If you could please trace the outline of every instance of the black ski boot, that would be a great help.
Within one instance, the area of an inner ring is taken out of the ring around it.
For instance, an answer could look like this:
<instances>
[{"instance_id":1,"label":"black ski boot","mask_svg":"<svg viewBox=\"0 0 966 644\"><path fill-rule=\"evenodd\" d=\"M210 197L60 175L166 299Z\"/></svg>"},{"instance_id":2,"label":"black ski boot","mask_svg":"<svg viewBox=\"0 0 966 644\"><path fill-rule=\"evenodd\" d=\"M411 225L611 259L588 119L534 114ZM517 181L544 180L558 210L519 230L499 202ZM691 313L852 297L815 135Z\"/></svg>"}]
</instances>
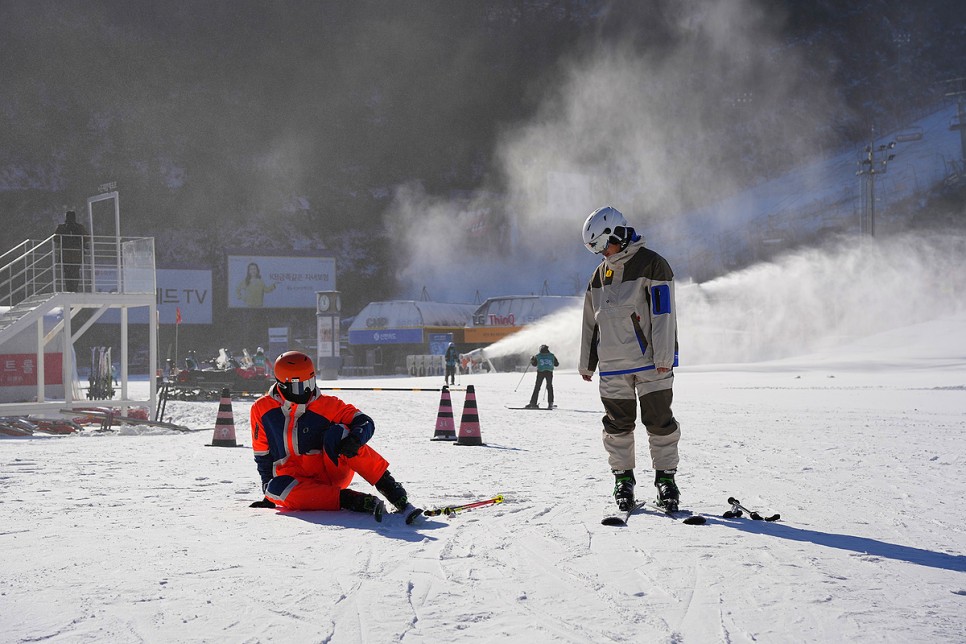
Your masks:
<instances>
[{"instance_id":1,"label":"black ski boot","mask_svg":"<svg viewBox=\"0 0 966 644\"><path fill-rule=\"evenodd\" d=\"M377 522L381 522L385 511L385 506L384 502L373 495L364 493L349 489L344 489L340 491L340 507L349 511L372 514Z\"/></svg>"},{"instance_id":2,"label":"black ski boot","mask_svg":"<svg viewBox=\"0 0 966 644\"><path fill-rule=\"evenodd\" d=\"M667 512L674 512L678 511L680 494L674 478L677 470L657 470L655 476L655 485L657 489L657 504Z\"/></svg>"},{"instance_id":3,"label":"black ski boot","mask_svg":"<svg viewBox=\"0 0 966 644\"><path fill-rule=\"evenodd\" d=\"M412 524L418 516L422 515L422 510L417 508L409 503L407 493L404 487L392 477L392 475L387 470L375 485L376 489L395 507L397 511L405 516L405 520L407 524Z\"/></svg>"},{"instance_id":4,"label":"black ski boot","mask_svg":"<svg viewBox=\"0 0 966 644\"><path fill-rule=\"evenodd\" d=\"M612 470L615 477L615 481L614 496L617 503L618 509L625 512L630 510L635 506L634 488L636 481L634 475L633 470Z\"/></svg>"}]
</instances>

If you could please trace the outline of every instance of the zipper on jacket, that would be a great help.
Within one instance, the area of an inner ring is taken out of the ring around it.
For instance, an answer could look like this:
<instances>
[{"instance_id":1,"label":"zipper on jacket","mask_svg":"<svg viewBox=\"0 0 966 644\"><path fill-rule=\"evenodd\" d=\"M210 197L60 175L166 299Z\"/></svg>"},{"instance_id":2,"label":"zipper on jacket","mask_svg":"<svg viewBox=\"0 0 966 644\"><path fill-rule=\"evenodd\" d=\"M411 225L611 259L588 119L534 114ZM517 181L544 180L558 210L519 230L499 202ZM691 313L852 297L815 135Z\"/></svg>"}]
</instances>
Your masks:
<instances>
[{"instance_id":1,"label":"zipper on jacket","mask_svg":"<svg viewBox=\"0 0 966 644\"><path fill-rule=\"evenodd\" d=\"M631 313L631 321L638 341L642 356L645 354L648 345L642 329L640 325L640 316L635 313Z\"/></svg>"}]
</instances>

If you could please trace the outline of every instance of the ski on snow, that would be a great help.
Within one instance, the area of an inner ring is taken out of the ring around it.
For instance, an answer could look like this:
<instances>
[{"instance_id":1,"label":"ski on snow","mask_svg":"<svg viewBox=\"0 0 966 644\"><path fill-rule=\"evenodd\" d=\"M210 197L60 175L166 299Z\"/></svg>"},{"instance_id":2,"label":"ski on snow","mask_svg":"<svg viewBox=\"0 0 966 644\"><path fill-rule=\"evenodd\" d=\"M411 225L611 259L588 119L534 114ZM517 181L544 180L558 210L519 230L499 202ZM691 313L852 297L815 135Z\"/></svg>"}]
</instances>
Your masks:
<instances>
[{"instance_id":1,"label":"ski on snow","mask_svg":"<svg viewBox=\"0 0 966 644\"><path fill-rule=\"evenodd\" d=\"M706 520L704 516L694 514L687 510L680 510L668 511L664 508L651 501L640 501L633 506L630 510L624 511L617 509L613 511L608 511L601 521L602 525L615 526L626 526L630 516L642 510L647 510L649 514L659 514L686 524L693 525L699 525L704 524Z\"/></svg>"}]
</instances>

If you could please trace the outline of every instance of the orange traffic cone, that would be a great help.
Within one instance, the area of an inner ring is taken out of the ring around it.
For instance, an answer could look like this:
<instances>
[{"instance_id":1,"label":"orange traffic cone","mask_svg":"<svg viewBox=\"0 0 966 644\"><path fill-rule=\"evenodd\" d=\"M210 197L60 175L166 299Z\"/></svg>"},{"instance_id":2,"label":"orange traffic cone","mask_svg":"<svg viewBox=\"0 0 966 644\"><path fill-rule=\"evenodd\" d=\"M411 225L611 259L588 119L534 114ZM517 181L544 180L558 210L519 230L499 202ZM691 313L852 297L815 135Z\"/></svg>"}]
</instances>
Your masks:
<instances>
[{"instance_id":1,"label":"orange traffic cone","mask_svg":"<svg viewBox=\"0 0 966 644\"><path fill-rule=\"evenodd\" d=\"M443 386L436 423L434 435L431 440L436 441L453 441L457 440L453 415L452 410L451 396L448 386Z\"/></svg>"},{"instance_id":2,"label":"orange traffic cone","mask_svg":"<svg viewBox=\"0 0 966 644\"><path fill-rule=\"evenodd\" d=\"M244 445L237 444L236 440L230 394L230 389L223 389L213 435L212 443L205 446L228 447L244 447Z\"/></svg>"},{"instance_id":3,"label":"orange traffic cone","mask_svg":"<svg viewBox=\"0 0 966 644\"><path fill-rule=\"evenodd\" d=\"M475 394L475 389L473 385L466 386L466 396L459 429L459 434L456 445L466 445L475 446L484 445L481 439L480 427Z\"/></svg>"}]
</instances>

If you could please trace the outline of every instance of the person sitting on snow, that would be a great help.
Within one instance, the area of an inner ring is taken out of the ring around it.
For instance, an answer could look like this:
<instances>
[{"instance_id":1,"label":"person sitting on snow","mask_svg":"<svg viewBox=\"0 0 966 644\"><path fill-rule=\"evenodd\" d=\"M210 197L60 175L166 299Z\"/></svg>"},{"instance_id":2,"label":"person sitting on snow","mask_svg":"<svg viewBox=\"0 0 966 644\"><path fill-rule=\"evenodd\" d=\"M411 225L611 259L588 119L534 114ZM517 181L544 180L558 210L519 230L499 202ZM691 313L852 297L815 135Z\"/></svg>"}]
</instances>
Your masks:
<instances>
[{"instance_id":1,"label":"person sitting on snow","mask_svg":"<svg viewBox=\"0 0 966 644\"><path fill-rule=\"evenodd\" d=\"M275 384L253 404L251 411L252 446L264 496L264 500L253 503L251 507L279 507L289 510L348 510L373 514L378 521L382 519L385 504L373 495L347 489L356 473L373 486L411 523L422 512L410 504L405 488L388 472L388 461L368 444L375 430L373 419L335 396L321 395L317 389L313 361L300 351L289 351L279 356L274 365Z\"/></svg>"}]
</instances>

